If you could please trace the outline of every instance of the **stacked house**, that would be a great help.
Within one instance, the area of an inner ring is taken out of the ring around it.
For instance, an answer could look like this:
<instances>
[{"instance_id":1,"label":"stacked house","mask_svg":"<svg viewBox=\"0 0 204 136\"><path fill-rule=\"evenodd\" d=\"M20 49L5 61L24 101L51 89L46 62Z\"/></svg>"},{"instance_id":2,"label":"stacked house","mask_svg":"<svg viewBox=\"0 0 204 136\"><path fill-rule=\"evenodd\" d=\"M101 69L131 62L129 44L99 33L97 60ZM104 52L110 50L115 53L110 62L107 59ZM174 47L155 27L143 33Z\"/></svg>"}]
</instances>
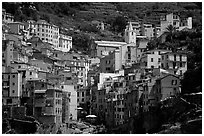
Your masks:
<instances>
[{"instance_id":1,"label":"stacked house","mask_svg":"<svg viewBox=\"0 0 204 136\"><path fill-rule=\"evenodd\" d=\"M169 50L159 49L147 50L147 44L151 38L160 35L164 32L164 26L168 26L170 21L179 31L185 27L192 29L192 18L188 18L187 21L181 21L179 17L172 14L167 15L161 22L161 26L158 28L151 25L139 22L129 22L125 30L124 35L125 42L107 41L95 41L91 46L92 58L79 52L71 51L72 45L72 37L60 32L58 26L49 23L44 20L21 22L14 22L13 17L4 12L3 17L2 60L2 106L15 107L25 106L26 110L25 114L34 117L44 124L53 125L56 131L64 124L66 125L73 120L77 120L81 117L82 110L85 115L92 114L96 115L99 122L105 124L110 128L114 128L130 122L133 117L143 113L155 110L159 103L167 98L177 96L180 92L180 80L187 69L187 54L184 52L173 52ZM155 29L160 30L156 33Z\"/></svg>"},{"instance_id":2,"label":"stacked house","mask_svg":"<svg viewBox=\"0 0 204 136\"><path fill-rule=\"evenodd\" d=\"M3 107L25 107L26 111L24 116L33 116L41 123L52 126L55 134L59 128L63 126L67 126L72 120L77 120L77 106L79 105L77 101L77 92L79 92L87 87L88 81L87 77L89 69L89 60L88 56L78 52L71 51L72 45L72 37L59 32L59 27L55 25L48 23L44 20L40 20L36 21L30 20L26 22L15 22L10 14L5 13L4 9L3 21L4 27L2 43L2 93ZM11 113L12 117L14 117Z\"/></svg>"}]
</instances>

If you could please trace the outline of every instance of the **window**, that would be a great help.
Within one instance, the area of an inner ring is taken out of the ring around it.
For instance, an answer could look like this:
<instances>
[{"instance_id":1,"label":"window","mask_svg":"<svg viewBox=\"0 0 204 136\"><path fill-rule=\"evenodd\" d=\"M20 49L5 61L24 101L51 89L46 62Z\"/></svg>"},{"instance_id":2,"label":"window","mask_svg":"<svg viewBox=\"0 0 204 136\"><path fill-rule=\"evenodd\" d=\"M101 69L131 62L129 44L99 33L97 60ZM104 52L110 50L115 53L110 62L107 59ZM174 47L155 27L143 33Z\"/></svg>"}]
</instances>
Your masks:
<instances>
[{"instance_id":1,"label":"window","mask_svg":"<svg viewBox=\"0 0 204 136\"><path fill-rule=\"evenodd\" d=\"M82 98L82 102L84 102L84 98Z\"/></svg>"},{"instance_id":2,"label":"window","mask_svg":"<svg viewBox=\"0 0 204 136\"><path fill-rule=\"evenodd\" d=\"M15 75L11 76L14 78L15 78Z\"/></svg>"},{"instance_id":3,"label":"window","mask_svg":"<svg viewBox=\"0 0 204 136\"><path fill-rule=\"evenodd\" d=\"M110 71L110 67L106 67L106 71Z\"/></svg>"},{"instance_id":4,"label":"window","mask_svg":"<svg viewBox=\"0 0 204 136\"><path fill-rule=\"evenodd\" d=\"M158 58L158 62L161 62L161 58Z\"/></svg>"},{"instance_id":5,"label":"window","mask_svg":"<svg viewBox=\"0 0 204 136\"><path fill-rule=\"evenodd\" d=\"M182 61L180 64L180 67L182 67Z\"/></svg>"},{"instance_id":6,"label":"window","mask_svg":"<svg viewBox=\"0 0 204 136\"><path fill-rule=\"evenodd\" d=\"M180 70L180 75L182 75L182 70Z\"/></svg>"},{"instance_id":7,"label":"window","mask_svg":"<svg viewBox=\"0 0 204 136\"><path fill-rule=\"evenodd\" d=\"M131 59L131 54L128 54L128 59Z\"/></svg>"},{"instance_id":8,"label":"window","mask_svg":"<svg viewBox=\"0 0 204 136\"><path fill-rule=\"evenodd\" d=\"M151 58L151 62L153 62L153 58Z\"/></svg>"},{"instance_id":9,"label":"window","mask_svg":"<svg viewBox=\"0 0 204 136\"><path fill-rule=\"evenodd\" d=\"M77 97L79 97L79 92L77 92Z\"/></svg>"},{"instance_id":10,"label":"window","mask_svg":"<svg viewBox=\"0 0 204 136\"><path fill-rule=\"evenodd\" d=\"M110 64L110 60L106 60L106 64Z\"/></svg>"},{"instance_id":11,"label":"window","mask_svg":"<svg viewBox=\"0 0 204 136\"><path fill-rule=\"evenodd\" d=\"M30 72L30 75L32 75L32 72Z\"/></svg>"},{"instance_id":12,"label":"window","mask_svg":"<svg viewBox=\"0 0 204 136\"><path fill-rule=\"evenodd\" d=\"M66 77L66 80L71 80L71 77Z\"/></svg>"},{"instance_id":13,"label":"window","mask_svg":"<svg viewBox=\"0 0 204 136\"><path fill-rule=\"evenodd\" d=\"M84 97L84 92L82 92L82 97Z\"/></svg>"},{"instance_id":14,"label":"window","mask_svg":"<svg viewBox=\"0 0 204 136\"><path fill-rule=\"evenodd\" d=\"M13 86L15 86L15 83L13 83Z\"/></svg>"},{"instance_id":15,"label":"window","mask_svg":"<svg viewBox=\"0 0 204 136\"><path fill-rule=\"evenodd\" d=\"M177 85L177 80L172 80L172 85Z\"/></svg>"},{"instance_id":16,"label":"window","mask_svg":"<svg viewBox=\"0 0 204 136\"><path fill-rule=\"evenodd\" d=\"M161 53L162 52L158 51L158 54L161 55Z\"/></svg>"},{"instance_id":17,"label":"window","mask_svg":"<svg viewBox=\"0 0 204 136\"><path fill-rule=\"evenodd\" d=\"M180 55L180 61L182 61L182 55Z\"/></svg>"},{"instance_id":18,"label":"window","mask_svg":"<svg viewBox=\"0 0 204 136\"><path fill-rule=\"evenodd\" d=\"M167 60L168 59L168 55L166 55Z\"/></svg>"},{"instance_id":19,"label":"window","mask_svg":"<svg viewBox=\"0 0 204 136\"><path fill-rule=\"evenodd\" d=\"M154 68L153 64L151 67L152 68Z\"/></svg>"},{"instance_id":20,"label":"window","mask_svg":"<svg viewBox=\"0 0 204 136\"><path fill-rule=\"evenodd\" d=\"M127 48L129 53L131 51L129 45ZM141 48L141 50L142 50L142 49Z\"/></svg>"},{"instance_id":21,"label":"window","mask_svg":"<svg viewBox=\"0 0 204 136\"><path fill-rule=\"evenodd\" d=\"M15 93L15 90L12 90L12 93Z\"/></svg>"}]
</instances>

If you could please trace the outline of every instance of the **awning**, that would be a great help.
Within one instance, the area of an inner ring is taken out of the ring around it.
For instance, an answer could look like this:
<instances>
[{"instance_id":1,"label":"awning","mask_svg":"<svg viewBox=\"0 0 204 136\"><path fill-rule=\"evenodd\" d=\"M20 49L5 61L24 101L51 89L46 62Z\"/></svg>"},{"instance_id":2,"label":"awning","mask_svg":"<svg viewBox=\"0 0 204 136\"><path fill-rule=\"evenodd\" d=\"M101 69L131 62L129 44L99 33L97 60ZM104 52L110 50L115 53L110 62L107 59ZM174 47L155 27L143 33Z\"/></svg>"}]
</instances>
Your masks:
<instances>
[{"instance_id":1,"label":"awning","mask_svg":"<svg viewBox=\"0 0 204 136\"><path fill-rule=\"evenodd\" d=\"M92 115L87 115L86 118L94 118L98 116Z\"/></svg>"},{"instance_id":2,"label":"awning","mask_svg":"<svg viewBox=\"0 0 204 136\"><path fill-rule=\"evenodd\" d=\"M82 110L84 108L78 107L77 110Z\"/></svg>"}]
</instances>

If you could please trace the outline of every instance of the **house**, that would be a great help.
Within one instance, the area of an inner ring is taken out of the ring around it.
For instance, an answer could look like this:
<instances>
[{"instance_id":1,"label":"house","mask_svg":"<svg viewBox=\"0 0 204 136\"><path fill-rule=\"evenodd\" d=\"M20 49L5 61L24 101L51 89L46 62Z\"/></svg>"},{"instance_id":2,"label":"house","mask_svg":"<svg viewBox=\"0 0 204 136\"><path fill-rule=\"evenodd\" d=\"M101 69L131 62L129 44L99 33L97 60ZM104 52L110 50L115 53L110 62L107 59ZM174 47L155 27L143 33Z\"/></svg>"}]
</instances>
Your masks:
<instances>
[{"instance_id":1,"label":"house","mask_svg":"<svg viewBox=\"0 0 204 136\"><path fill-rule=\"evenodd\" d=\"M180 75L182 76L187 70L187 54L184 52L167 52L161 55L161 68L162 68L168 71L172 74Z\"/></svg>"},{"instance_id":2,"label":"house","mask_svg":"<svg viewBox=\"0 0 204 136\"><path fill-rule=\"evenodd\" d=\"M21 22L10 22L12 23L8 23L8 25L10 28L10 32L14 34L21 35L23 35L25 32L27 35L27 31L25 29L25 24Z\"/></svg>"},{"instance_id":3,"label":"house","mask_svg":"<svg viewBox=\"0 0 204 136\"><path fill-rule=\"evenodd\" d=\"M3 40L2 43L2 65L7 67L10 66L11 66L11 62L13 59L13 52L14 44L15 42L11 40Z\"/></svg>"},{"instance_id":4,"label":"house","mask_svg":"<svg viewBox=\"0 0 204 136\"><path fill-rule=\"evenodd\" d=\"M180 81L179 77L171 74L170 74L163 76L157 79L156 82L154 91L155 95L155 99L157 102L162 101L169 97L173 97L178 95L180 92Z\"/></svg>"},{"instance_id":5,"label":"house","mask_svg":"<svg viewBox=\"0 0 204 136\"><path fill-rule=\"evenodd\" d=\"M59 48L59 27L55 25L53 25L44 20L38 20L36 23L35 27L36 31L34 32L36 32L36 36L38 36L42 41L47 42L53 44L56 49Z\"/></svg>"},{"instance_id":6,"label":"house","mask_svg":"<svg viewBox=\"0 0 204 136\"><path fill-rule=\"evenodd\" d=\"M60 33L59 36L59 48L58 49L64 52L68 52L72 47L72 37L70 36L68 36L64 34Z\"/></svg>"},{"instance_id":7,"label":"house","mask_svg":"<svg viewBox=\"0 0 204 136\"><path fill-rule=\"evenodd\" d=\"M124 45L128 43L122 42L108 41L95 41L95 44L96 48L95 46L96 57L100 57L108 55L110 51L115 51L113 50L119 49L119 47Z\"/></svg>"},{"instance_id":8,"label":"house","mask_svg":"<svg viewBox=\"0 0 204 136\"><path fill-rule=\"evenodd\" d=\"M155 49L147 51L142 57L141 56L140 63L141 67L149 69L158 68L162 67L161 66L161 54L163 53L170 52L169 50Z\"/></svg>"},{"instance_id":9,"label":"house","mask_svg":"<svg viewBox=\"0 0 204 136\"><path fill-rule=\"evenodd\" d=\"M7 13L5 9L2 9L2 21L6 22L7 23L14 22L14 16L9 13Z\"/></svg>"},{"instance_id":10,"label":"house","mask_svg":"<svg viewBox=\"0 0 204 136\"><path fill-rule=\"evenodd\" d=\"M177 15L172 13L165 15L160 18L161 30L161 34L163 34L166 30L166 28L170 25L171 25L176 28L176 29L180 31L181 30L185 28L193 29L192 28L192 17L190 17L183 19Z\"/></svg>"},{"instance_id":11,"label":"house","mask_svg":"<svg viewBox=\"0 0 204 136\"><path fill-rule=\"evenodd\" d=\"M62 90L56 89L47 89L45 90L35 90L34 95L34 116L41 122L45 124L53 124L57 127L61 127L60 126L62 123Z\"/></svg>"}]
</instances>

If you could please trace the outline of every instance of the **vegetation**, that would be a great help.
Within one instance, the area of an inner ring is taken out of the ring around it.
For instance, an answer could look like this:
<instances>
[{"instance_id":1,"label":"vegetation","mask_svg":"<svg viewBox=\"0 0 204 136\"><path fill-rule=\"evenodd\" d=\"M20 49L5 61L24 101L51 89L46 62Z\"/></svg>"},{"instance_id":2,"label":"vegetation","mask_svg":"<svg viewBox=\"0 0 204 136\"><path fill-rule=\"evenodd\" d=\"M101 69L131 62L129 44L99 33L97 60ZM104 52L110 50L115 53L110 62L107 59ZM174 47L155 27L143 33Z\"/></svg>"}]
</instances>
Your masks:
<instances>
[{"instance_id":1,"label":"vegetation","mask_svg":"<svg viewBox=\"0 0 204 136\"><path fill-rule=\"evenodd\" d=\"M2 7L6 9L7 12L13 14L16 21L25 21L29 19L37 20L39 19L43 19L49 22L57 25L61 27L64 27L70 30L68 34L73 37L73 45L74 49L84 51L82 52L87 52L90 50L91 36L98 40L109 40L122 41L122 38L118 36L118 33L122 33L124 30L128 20L137 20L141 19L145 22L149 22L147 21L158 23L158 22L160 15L174 11L185 17L192 16L193 18L193 31L183 31L177 32L173 26L168 26L167 30L165 33L166 37L164 42L158 38L153 40L148 43L148 49L159 48L167 48L173 51L184 48L188 53L188 71L184 74L184 78L181 83L183 92L181 93L185 93L196 92L201 91L202 86L201 82L202 76L202 11L202 3L198 2L192 3L194 2L183 3L185 2L162 3L154 2L146 3L140 2L142 3L106 3L105 6L116 7L116 9L108 11L112 14L111 15L99 14L100 10L95 13L97 8L93 3L81 2L71 2L67 3L59 2L42 2L38 3L24 2L3 2ZM97 29L96 25L90 22L94 20L101 21L101 20L105 22L107 27L105 31L101 31ZM101 9L109 10L102 6ZM81 15L81 11L85 11L83 15Z\"/></svg>"},{"instance_id":2,"label":"vegetation","mask_svg":"<svg viewBox=\"0 0 204 136\"><path fill-rule=\"evenodd\" d=\"M194 28L193 30L183 31L176 31L171 25L167 27L167 30L165 34L166 36L165 41L162 41L162 40L158 38L153 40L148 43L148 48L151 49L157 48L160 49L170 49L174 52L178 52L177 51L182 49L182 50L186 51L188 60L187 69L189 70L184 74L184 78L181 82L182 88L182 92L183 94L188 93L192 93L201 92L202 84L202 36L202 30L197 29L199 28Z\"/></svg>"}]
</instances>

